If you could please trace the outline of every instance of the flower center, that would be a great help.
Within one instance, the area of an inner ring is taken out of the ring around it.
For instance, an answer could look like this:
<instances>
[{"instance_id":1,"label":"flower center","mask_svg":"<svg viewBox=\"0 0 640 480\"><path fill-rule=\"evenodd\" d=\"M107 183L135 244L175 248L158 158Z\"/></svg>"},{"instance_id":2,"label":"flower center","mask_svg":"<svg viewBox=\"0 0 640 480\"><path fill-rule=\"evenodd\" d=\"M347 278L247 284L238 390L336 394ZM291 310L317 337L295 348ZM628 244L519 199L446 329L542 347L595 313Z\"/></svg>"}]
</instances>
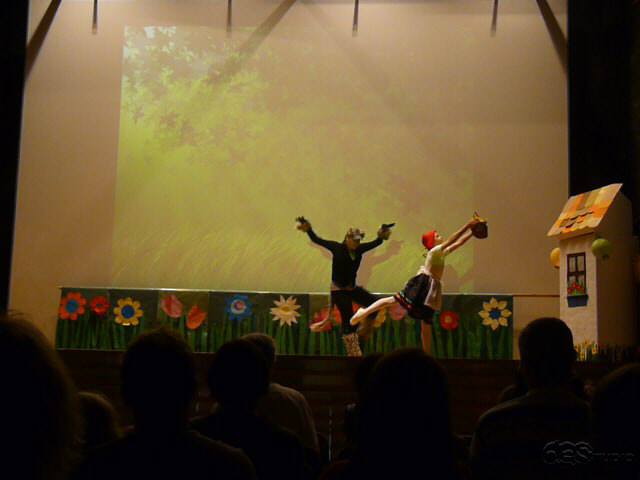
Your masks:
<instances>
[{"instance_id":1,"label":"flower center","mask_svg":"<svg viewBox=\"0 0 640 480\"><path fill-rule=\"evenodd\" d=\"M135 313L135 309L131 305L127 305L123 307L122 306L121 313L122 317L126 319L133 317Z\"/></svg>"},{"instance_id":2,"label":"flower center","mask_svg":"<svg viewBox=\"0 0 640 480\"><path fill-rule=\"evenodd\" d=\"M77 301L75 300L68 300L66 304L66 309L68 313L74 313L78 311L79 305Z\"/></svg>"},{"instance_id":3,"label":"flower center","mask_svg":"<svg viewBox=\"0 0 640 480\"><path fill-rule=\"evenodd\" d=\"M501 313L500 309L496 308L494 308L490 311L489 315L491 319L495 320L499 320L501 317Z\"/></svg>"},{"instance_id":4,"label":"flower center","mask_svg":"<svg viewBox=\"0 0 640 480\"><path fill-rule=\"evenodd\" d=\"M239 300L238 300L233 303L233 308L238 311L243 311L245 307L245 303Z\"/></svg>"},{"instance_id":5,"label":"flower center","mask_svg":"<svg viewBox=\"0 0 640 480\"><path fill-rule=\"evenodd\" d=\"M291 311L290 307L286 306L282 306L281 309L281 311L285 314L291 313L289 312Z\"/></svg>"}]
</instances>

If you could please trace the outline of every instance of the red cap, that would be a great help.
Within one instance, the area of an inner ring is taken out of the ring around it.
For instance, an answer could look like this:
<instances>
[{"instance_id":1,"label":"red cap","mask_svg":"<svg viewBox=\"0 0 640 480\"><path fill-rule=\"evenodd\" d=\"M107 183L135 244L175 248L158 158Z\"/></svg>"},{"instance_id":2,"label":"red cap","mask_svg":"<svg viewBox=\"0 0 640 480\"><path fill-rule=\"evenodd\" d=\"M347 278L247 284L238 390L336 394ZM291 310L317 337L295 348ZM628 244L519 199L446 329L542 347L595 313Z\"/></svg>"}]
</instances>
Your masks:
<instances>
[{"instance_id":1,"label":"red cap","mask_svg":"<svg viewBox=\"0 0 640 480\"><path fill-rule=\"evenodd\" d=\"M429 250L433 248L435 243L435 236L436 232L435 230L424 233L422 236L422 244Z\"/></svg>"}]
</instances>

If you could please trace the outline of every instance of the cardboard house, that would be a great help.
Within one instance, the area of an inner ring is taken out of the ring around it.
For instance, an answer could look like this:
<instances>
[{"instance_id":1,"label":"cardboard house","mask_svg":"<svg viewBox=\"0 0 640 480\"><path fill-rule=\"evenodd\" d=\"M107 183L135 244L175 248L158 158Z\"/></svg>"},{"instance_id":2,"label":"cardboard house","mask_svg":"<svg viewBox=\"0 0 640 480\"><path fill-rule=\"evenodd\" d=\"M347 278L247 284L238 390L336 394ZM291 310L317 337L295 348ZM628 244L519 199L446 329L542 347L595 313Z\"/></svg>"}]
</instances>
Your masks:
<instances>
[{"instance_id":1,"label":"cardboard house","mask_svg":"<svg viewBox=\"0 0 640 480\"><path fill-rule=\"evenodd\" d=\"M613 184L569 198L556 221L547 234L559 238L560 257L559 268L560 318L566 322L573 332L574 343L595 342L600 345L612 345L627 346L637 344L636 289L633 276L632 259L637 250L637 243L632 234L632 214L631 203L620 191L622 184ZM592 251L593 243L600 238L609 242L611 251L607 258L597 257Z\"/></svg>"}]
</instances>

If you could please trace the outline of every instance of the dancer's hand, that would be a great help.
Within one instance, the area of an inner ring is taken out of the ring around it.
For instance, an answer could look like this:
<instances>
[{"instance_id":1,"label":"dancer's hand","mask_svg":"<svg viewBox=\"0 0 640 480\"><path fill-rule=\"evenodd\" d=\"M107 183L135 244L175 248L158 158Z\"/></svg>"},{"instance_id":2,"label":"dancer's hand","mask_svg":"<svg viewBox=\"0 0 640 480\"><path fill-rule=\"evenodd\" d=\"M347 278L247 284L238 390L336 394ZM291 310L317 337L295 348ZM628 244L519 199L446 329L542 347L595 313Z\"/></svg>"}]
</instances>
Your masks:
<instances>
[{"instance_id":1,"label":"dancer's hand","mask_svg":"<svg viewBox=\"0 0 640 480\"><path fill-rule=\"evenodd\" d=\"M383 239L384 240L388 240L392 232L390 229L384 229L382 228L378 230L377 235L378 237Z\"/></svg>"},{"instance_id":2,"label":"dancer's hand","mask_svg":"<svg viewBox=\"0 0 640 480\"><path fill-rule=\"evenodd\" d=\"M311 225L309 221L302 216L296 218L297 223L298 221L297 229L303 232L307 232L311 229Z\"/></svg>"},{"instance_id":3,"label":"dancer's hand","mask_svg":"<svg viewBox=\"0 0 640 480\"><path fill-rule=\"evenodd\" d=\"M382 224L382 225L378 231L377 234L378 237L384 239L384 240L388 240L391 234L391 226L392 228L395 224L396 223L392 223L388 224Z\"/></svg>"}]
</instances>

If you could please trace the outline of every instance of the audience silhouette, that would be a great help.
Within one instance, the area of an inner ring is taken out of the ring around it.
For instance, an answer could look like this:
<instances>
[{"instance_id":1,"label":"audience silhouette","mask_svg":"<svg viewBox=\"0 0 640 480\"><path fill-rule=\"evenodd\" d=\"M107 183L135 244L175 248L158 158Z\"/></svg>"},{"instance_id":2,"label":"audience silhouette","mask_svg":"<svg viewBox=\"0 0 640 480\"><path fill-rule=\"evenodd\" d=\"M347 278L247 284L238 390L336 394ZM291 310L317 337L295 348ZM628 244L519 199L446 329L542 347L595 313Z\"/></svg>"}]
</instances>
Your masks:
<instances>
[{"instance_id":1,"label":"audience silhouette","mask_svg":"<svg viewBox=\"0 0 640 480\"><path fill-rule=\"evenodd\" d=\"M353 403L346 406L343 428L345 435L345 446L338 455L338 460L345 460L351 458L355 447L356 437L356 415L357 403ZM370 376L373 369L377 363L384 355L382 352L375 352L367 355L360 361L353 378L353 385L359 400L363 393L364 388Z\"/></svg>"},{"instance_id":2,"label":"audience silhouette","mask_svg":"<svg viewBox=\"0 0 640 480\"><path fill-rule=\"evenodd\" d=\"M635 363L621 367L603 378L596 388L592 402L593 423L596 440L594 450L598 455L595 459L601 478L614 479L637 479L640 475L640 401L640 364Z\"/></svg>"},{"instance_id":3,"label":"audience silhouette","mask_svg":"<svg viewBox=\"0 0 640 480\"><path fill-rule=\"evenodd\" d=\"M1 422L6 439L1 456L3 478L99 480L152 478L158 480L180 478L314 480L322 467L318 455L318 442L309 405L301 393L271 381L277 354L273 338L257 332L223 344L213 356L206 380L216 405L210 415L189 422L188 410L197 388L194 356L182 336L165 328L148 331L134 340L124 354L121 371L122 397L133 412L134 427L123 437L114 406L101 393L77 392L61 360L42 334L21 316L4 314L0 318L0 378L5 388L0 400ZM420 476L441 479L635 479L640 475L640 364L625 365L600 380L589 407L583 381L571 370L575 357L572 333L562 320L545 316L527 324L517 339L521 358L516 383L503 392L500 404L481 415L473 435L470 461L465 443L452 432L447 378L439 363L419 349L400 349L388 354L372 353L360 361L353 381L359 399L345 413L346 447L336 461L324 470L320 480L363 480Z\"/></svg>"},{"instance_id":4,"label":"audience silhouette","mask_svg":"<svg viewBox=\"0 0 640 480\"><path fill-rule=\"evenodd\" d=\"M311 408L303 395L296 390L279 384L272 380L276 361L276 345L274 340L271 336L261 333L251 333L241 337L259 348L263 354L266 361L269 375L269 385L266 393L259 398L256 407L257 414L267 419L274 424L287 429L298 435L304 446L318 452L318 440L313 420Z\"/></svg>"},{"instance_id":5,"label":"audience silhouette","mask_svg":"<svg viewBox=\"0 0 640 480\"><path fill-rule=\"evenodd\" d=\"M118 416L114 406L105 396L99 393L84 391L80 391L78 395L79 410L82 418L82 442L85 449L91 449L108 442L113 441L121 437L121 428L119 424Z\"/></svg>"},{"instance_id":6,"label":"audience silhouette","mask_svg":"<svg viewBox=\"0 0 640 480\"><path fill-rule=\"evenodd\" d=\"M67 478L79 456L79 419L77 415L75 388L61 360L41 332L19 314L0 315L0 380L2 384L2 394L0 398L0 423L4 440L0 455L0 477L40 480L55 480Z\"/></svg>"},{"instance_id":7,"label":"audience silhouette","mask_svg":"<svg viewBox=\"0 0 640 480\"><path fill-rule=\"evenodd\" d=\"M520 369L527 388L526 393L491 409L481 416L473 436L471 454L475 473L480 478L576 478L585 476L586 465L576 464L580 449L591 439L589 405L571 391L572 367L575 356L572 333L565 323L558 318L538 318L525 326L518 339L521 358ZM565 461L565 456L570 450L575 457L573 462Z\"/></svg>"},{"instance_id":8,"label":"audience silhouette","mask_svg":"<svg viewBox=\"0 0 640 480\"><path fill-rule=\"evenodd\" d=\"M299 480L304 477L304 451L300 439L293 433L272 424L267 420L256 415L255 410L258 399L267 392L269 381L267 363L260 349L247 340L237 339L223 344L214 355L208 373L208 382L211 395L218 402L215 411L211 414L193 422L194 428L204 435L242 449L254 463L259 479Z\"/></svg>"},{"instance_id":9,"label":"audience silhouette","mask_svg":"<svg viewBox=\"0 0 640 480\"><path fill-rule=\"evenodd\" d=\"M89 454L77 477L85 479L139 479L143 478L164 479L188 478L233 479L252 479L256 476L251 462L241 451L204 437L188 428L188 407L196 391L196 377L193 356L187 344L179 335L166 329L159 329L144 333L131 343L123 358L121 374L123 399L133 409L135 433L98 448Z\"/></svg>"},{"instance_id":10,"label":"audience silhouette","mask_svg":"<svg viewBox=\"0 0 640 480\"><path fill-rule=\"evenodd\" d=\"M453 438L450 423L448 388L445 373L435 360L419 349L400 349L382 357L375 366L365 387L357 408L356 429L356 446L352 457L349 461L329 467L321 479L332 479L408 478L418 475L430 478L446 479L457 478L453 449Z\"/></svg>"}]
</instances>

